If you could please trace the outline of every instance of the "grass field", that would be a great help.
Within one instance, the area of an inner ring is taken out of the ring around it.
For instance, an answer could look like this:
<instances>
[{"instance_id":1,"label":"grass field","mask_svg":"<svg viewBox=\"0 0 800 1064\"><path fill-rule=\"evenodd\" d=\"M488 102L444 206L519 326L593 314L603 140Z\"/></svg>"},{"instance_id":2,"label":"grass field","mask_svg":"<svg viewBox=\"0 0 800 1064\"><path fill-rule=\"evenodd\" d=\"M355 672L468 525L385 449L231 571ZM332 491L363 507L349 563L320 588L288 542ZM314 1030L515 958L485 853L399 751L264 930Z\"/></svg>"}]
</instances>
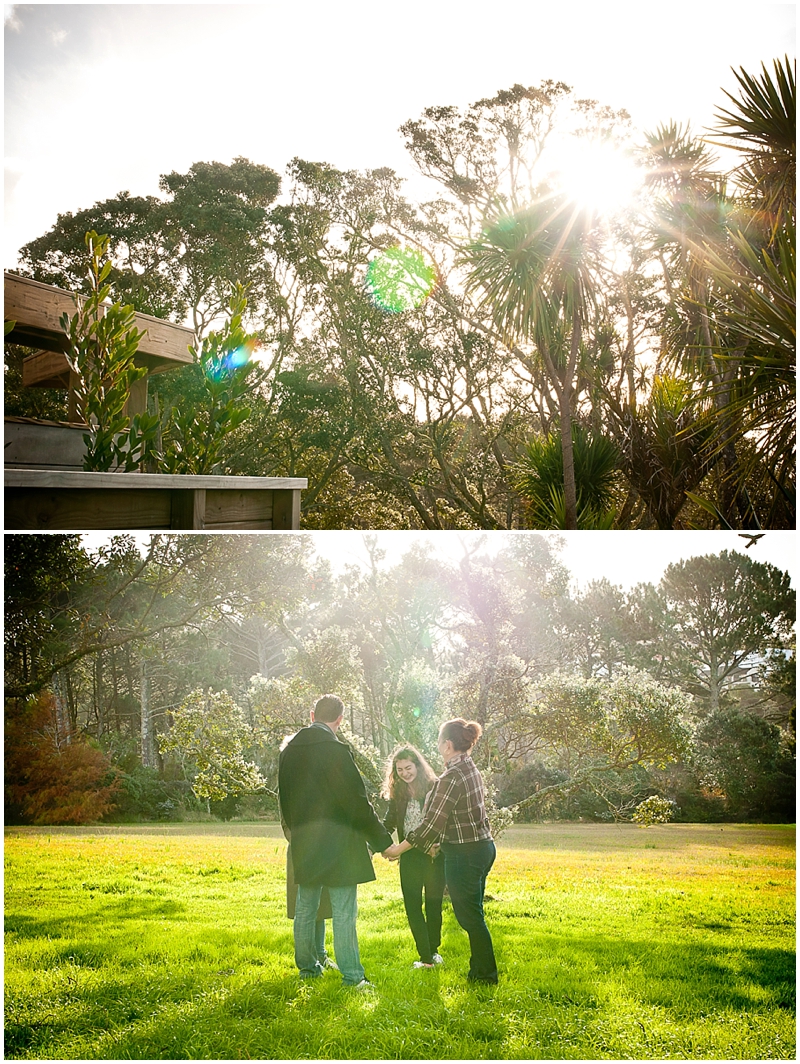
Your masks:
<instances>
[{"instance_id":1,"label":"grass field","mask_svg":"<svg viewBox=\"0 0 800 1064\"><path fill-rule=\"evenodd\" d=\"M370 995L343 989L335 972L311 984L300 984L293 965L291 923L285 917L285 844L276 825L93 829L7 829L5 838L6 952L6 1057L36 1059L694 1059L795 1059L795 835L793 827L670 825L649 828L577 824L514 827L503 836L488 886L487 913L501 972L499 987L472 988L465 981L469 947L446 902L442 969L411 970L415 954L402 907L396 867L376 858L377 881L359 888L359 934L363 964L378 990Z\"/></svg>"}]
</instances>

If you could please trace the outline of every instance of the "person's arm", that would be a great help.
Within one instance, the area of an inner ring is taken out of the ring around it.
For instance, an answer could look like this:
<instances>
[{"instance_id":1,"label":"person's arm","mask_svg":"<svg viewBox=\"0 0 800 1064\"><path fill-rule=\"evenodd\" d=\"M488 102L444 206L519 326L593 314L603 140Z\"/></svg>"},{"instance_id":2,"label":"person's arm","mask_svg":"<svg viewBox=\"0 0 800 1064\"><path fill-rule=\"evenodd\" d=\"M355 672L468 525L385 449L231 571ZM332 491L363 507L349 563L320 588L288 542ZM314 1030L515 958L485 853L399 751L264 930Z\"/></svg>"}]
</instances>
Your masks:
<instances>
[{"instance_id":1,"label":"person's arm","mask_svg":"<svg viewBox=\"0 0 800 1064\"><path fill-rule=\"evenodd\" d=\"M284 801L282 800L284 789L283 782L283 758L282 751L279 760L278 800L278 808L281 827L287 841L290 841L290 830L284 812Z\"/></svg>"},{"instance_id":2,"label":"person's arm","mask_svg":"<svg viewBox=\"0 0 800 1064\"><path fill-rule=\"evenodd\" d=\"M407 848L414 847L427 853L434 844L440 842L444 835L447 822L453 811L463 783L460 776L456 772L446 773L436 781L426 803L423 819L420 825L409 833L403 845Z\"/></svg>"},{"instance_id":3,"label":"person's arm","mask_svg":"<svg viewBox=\"0 0 800 1064\"><path fill-rule=\"evenodd\" d=\"M393 845L393 839L377 815L367 796L364 782L356 766L350 750L345 744L339 743L341 752L338 759L337 768L338 782L334 791L343 797L342 804L350 825L360 832L374 852L382 852Z\"/></svg>"},{"instance_id":4,"label":"person's arm","mask_svg":"<svg viewBox=\"0 0 800 1064\"><path fill-rule=\"evenodd\" d=\"M391 834L399 827L397 816L397 804L395 798L390 798L387 812L383 820L383 824L387 831Z\"/></svg>"}]
</instances>

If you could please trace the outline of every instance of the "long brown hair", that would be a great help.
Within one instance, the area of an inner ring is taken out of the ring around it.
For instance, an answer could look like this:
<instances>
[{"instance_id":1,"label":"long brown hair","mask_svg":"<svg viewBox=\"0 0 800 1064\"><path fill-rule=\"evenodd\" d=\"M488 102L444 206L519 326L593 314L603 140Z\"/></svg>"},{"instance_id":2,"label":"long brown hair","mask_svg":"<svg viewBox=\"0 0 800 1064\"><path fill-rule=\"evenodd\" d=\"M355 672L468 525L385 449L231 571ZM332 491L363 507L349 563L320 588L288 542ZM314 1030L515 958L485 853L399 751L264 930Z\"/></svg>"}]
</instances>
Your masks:
<instances>
[{"instance_id":1,"label":"long brown hair","mask_svg":"<svg viewBox=\"0 0 800 1064\"><path fill-rule=\"evenodd\" d=\"M438 778L424 757L414 746L404 745L396 748L387 761L382 793L385 798L392 799L406 800L410 797L414 797L418 800L423 799ZM398 760L410 760L417 766L417 777L410 786L398 776L396 766Z\"/></svg>"}]
</instances>

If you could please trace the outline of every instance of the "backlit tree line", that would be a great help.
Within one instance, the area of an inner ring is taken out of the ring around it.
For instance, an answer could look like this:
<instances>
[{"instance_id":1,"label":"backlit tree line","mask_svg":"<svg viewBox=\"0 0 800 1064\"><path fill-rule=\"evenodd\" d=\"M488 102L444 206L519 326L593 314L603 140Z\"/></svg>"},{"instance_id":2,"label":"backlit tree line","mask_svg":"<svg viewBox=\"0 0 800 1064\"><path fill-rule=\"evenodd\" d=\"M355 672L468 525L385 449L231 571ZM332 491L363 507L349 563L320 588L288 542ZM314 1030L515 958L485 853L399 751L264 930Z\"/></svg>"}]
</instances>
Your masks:
<instances>
[{"instance_id":1,"label":"backlit tree line","mask_svg":"<svg viewBox=\"0 0 800 1064\"><path fill-rule=\"evenodd\" d=\"M466 540L457 558L445 562L413 539L401 559L389 565L374 537L365 536L370 563L334 573L306 535L152 535L143 549L125 535L90 553L75 535L8 535L5 560L6 814L8 822L83 822L101 817L151 819L209 815L275 816L277 750L284 737L306 723L315 698L329 690L341 694L348 708L343 733L375 795L384 757L401 741L414 742L438 765L435 742L440 720L456 714L481 721L485 735L477 751L499 809L514 807L516 818L628 818L641 800L655 794L675 803L684 819L791 819L794 815L794 596L787 573L736 551L696 557L668 566L660 582L624 590L603 579L573 591L557 538L528 533Z\"/></svg>"},{"instance_id":2,"label":"backlit tree line","mask_svg":"<svg viewBox=\"0 0 800 1064\"><path fill-rule=\"evenodd\" d=\"M795 527L795 75L788 58L757 72L736 71L737 90L721 96L715 129L703 137L672 121L644 135L632 132L627 114L575 96L563 82L512 87L466 107L432 106L400 128L411 158L430 189L430 199L413 203L389 168L360 172L295 158L282 179L266 165L238 157L230 165L206 161L161 177L159 196L120 195L58 219L51 230L21 250L21 273L70 290L87 290L86 232L108 234L114 296L144 312L193 325L201 345L225 317L235 284L246 289L248 326L258 344L259 371L248 378L248 417L220 443L213 468L221 472L308 477L303 520L306 528L422 528L429 529ZM613 214L600 214L569 199L547 169L548 148L559 136L613 147L639 164L641 189ZM199 365L153 378L149 411L155 418L210 403ZM20 389L20 349L7 349L7 413L64 418L67 408L58 393Z\"/></svg>"}]
</instances>

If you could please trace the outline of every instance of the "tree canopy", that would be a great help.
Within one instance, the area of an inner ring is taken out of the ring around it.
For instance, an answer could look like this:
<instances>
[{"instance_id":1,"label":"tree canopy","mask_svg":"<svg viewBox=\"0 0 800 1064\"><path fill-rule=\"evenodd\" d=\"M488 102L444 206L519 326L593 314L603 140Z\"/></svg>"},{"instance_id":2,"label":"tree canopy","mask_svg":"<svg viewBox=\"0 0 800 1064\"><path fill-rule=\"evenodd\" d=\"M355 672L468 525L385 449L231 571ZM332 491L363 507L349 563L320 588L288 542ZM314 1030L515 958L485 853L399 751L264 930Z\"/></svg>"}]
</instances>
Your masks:
<instances>
[{"instance_id":1,"label":"tree canopy","mask_svg":"<svg viewBox=\"0 0 800 1064\"><path fill-rule=\"evenodd\" d=\"M788 57L756 72L734 71L740 91L723 95L715 126L701 137L667 117L654 131L635 132L626 113L576 96L562 82L512 86L465 107L432 105L400 127L409 153L431 193L413 203L393 170L345 171L326 163L293 159L282 181L270 167L238 156L232 163L196 162L186 172L161 175L160 196L138 197L127 191L77 213L60 215L51 231L21 249L21 269L36 279L81 291L85 287L84 233L91 229L110 238L114 295L137 309L192 324L201 339L218 327L236 283L247 293L247 327L258 340L262 375L248 397L249 415L219 448L218 467L232 473L307 476L303 521L308 528L794 528L795 519L795 77ZM600 186L600 160L609 156L636 178L626 197L611 206L581 199L559 169L558 158L582 148ZM19 387L19 350L8 352L7 411L60 414ZM189 367L150 382L162 409L197 388Z\"/></svg>"},{"instance_id":2,"label":"tree canopy","mask_svg":"<svg viewBox=\"0 0 800 1064\"><path fill-rule=\"evenodd\" d=\"M118 536L97 552L82 548L76 536L7 536L6 579L6 755L15 766L41 747L42 774L70 790L66 746L84 746L103 802L151 816L159 809L246 802L251 810L272 816L278 750L284 737L306 723L316 697L333 690L345 699L346 736L377 793L384 759L399 742L413 742L436 764L438 724L452 715L478 720L485 730L475 753L498 800L525 816L624 817L651 794L668 799L691 817L759 816L761 810L786 809L794 745L794 689L786 680L794 665L794 596L787 574L737 551L696 557L667 568L662 581L625 591L605 579L574 592L556 540L533 534L504 538L500 549L489 550L487 537L465 543L460 558L445 562L412 539L401 559L390 564L368 535L369 564L334 573L303 534L261 536L154 534L140 551L130 537ZM30 775L7 798L13 815L51 816L34 795L40 776ZM762 752L738 790L734 766L749 736Z\"/></svg>"}]
</instances>

